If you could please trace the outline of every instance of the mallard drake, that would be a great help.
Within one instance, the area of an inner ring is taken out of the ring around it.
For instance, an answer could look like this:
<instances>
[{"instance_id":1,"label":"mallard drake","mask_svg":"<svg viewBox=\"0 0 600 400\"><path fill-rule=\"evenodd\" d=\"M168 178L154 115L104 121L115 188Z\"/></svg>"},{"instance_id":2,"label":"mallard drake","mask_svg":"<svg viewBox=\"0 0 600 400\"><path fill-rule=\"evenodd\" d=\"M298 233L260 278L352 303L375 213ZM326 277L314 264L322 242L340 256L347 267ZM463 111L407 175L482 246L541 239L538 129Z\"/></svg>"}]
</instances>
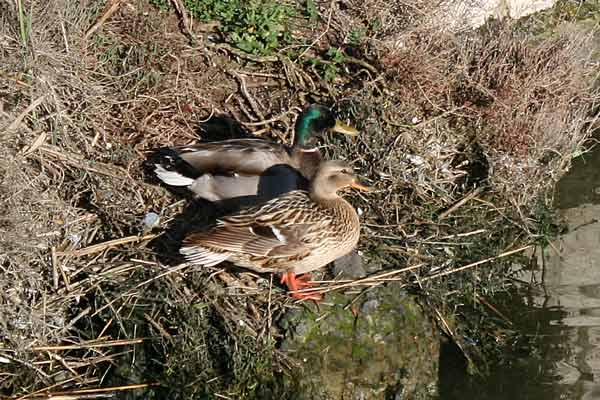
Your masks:
<instances>
[{"instance_id":1,"label":"mallard drake","mask_svg":"<svg viewBox=\"0 0 600 400\"><path fill-rule=\"evenodd\" d=\"M351 187L361 190L369 189L358 182L352 170L346 163L339 161L328 161L322 163L310 185L309 191L294 190L264 203L218 219L215 227L205 232L192 233L184 239L180 252L191 263L206 266L213 266L225 261L259 272L282 273L281 280L293 291L310 286L308 272L318 269L353 250L359 239L360 225L358 216L354 208L337 193L340 189ZM320 295L293 292L291 296L301 299L320 299Z\"/></svg>"},{"instance_id":2,"label":"mallard drake","mask_svg":"<svg viewBox=\"0 0 600 400\"><path fill-rule=\"evenodd\" d=\"M311 105L304 110L296 121L294 141L291 147L266 140L254 138L234 139L166 149L154 164L154 170L157 177L168 185L188 187L197 197L212 201L253 196L262 202L292 190L308 188L308 183L322 159L316 145L316 138L329 130L349 135L357 135L357 130L333 118L333 114L328 108L317 105Z\"/></svg>"}]
</instances>

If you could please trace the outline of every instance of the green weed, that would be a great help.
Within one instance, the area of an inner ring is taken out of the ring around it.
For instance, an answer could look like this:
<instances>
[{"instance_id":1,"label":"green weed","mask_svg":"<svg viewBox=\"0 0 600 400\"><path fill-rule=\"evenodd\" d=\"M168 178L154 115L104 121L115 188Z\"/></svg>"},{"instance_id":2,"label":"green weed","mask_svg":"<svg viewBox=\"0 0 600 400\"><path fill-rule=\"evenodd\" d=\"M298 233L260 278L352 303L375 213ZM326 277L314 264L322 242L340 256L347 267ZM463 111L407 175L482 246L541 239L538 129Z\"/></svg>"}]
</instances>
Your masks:
<instances>
[{"instance_id":1,"label":"green weed","mask_svg":"<svg viewBox=\"0 0 600 400\"><path fill-rule=\"evenodd\" d=\"M331 82L335 80L339 75L341 67L345 61L345 54L340 48L329 48L322 59L321 57L315 58L307 58L303 60L303 62L313 67L322 77L325 81Z\"/></svg>"},{"instance_id":2,"label":"green weed","mask_svg":"<svg viewBox=\"0 0 600 400\"><path fill-rule=\"evenodd\" d=\"M548 246L550 242L560 234L563 227L556 223L556 215L542 199L538 199L534 207L534 220L537 226L536 236L537 242L540 246Z\"/></svg>"},{"instance_id":3,"label":"green weed","mask_svg":"<svg viewBox=\"0 0 600 400\"><path fill-rule=\"evenodd\" d=\"M344 60L344 55L343 51L338 48L331 48L327 51L326 55L330 62L322 65L324 65L323 78L327 81L331 82L335 80L339 74L341 64L343 64Z\"/></svg>"},{"instance_id":4,"label":"green weed","mask_svg":"<svg viewBox=\"0 0 600 400\"><path fill-rule=\"evenodd\" d=\"M32 7L30 7L29 14L26 16L22 0L17 0L19 26L20 37L23 47L27 47L28 42L32 31Z\"/></svg>"},{"instance_id":5,"label":"green weed","mask_svg":"<svg viewBox=\"0 0 600 400\"><path fill-rule=\"evenodd\" d=\"M218 21L220 25L219 30L228 35L229 41L236 47L249 53L258 54L268 54L280 47L291 42L292 38L289 26L290 19L296 15L296 11L293 7L270 0L265 1L249 0L185 0L184 3L189 13L194 17L203 21ZM162 8L168 6L168 2L164 0L150 0L152 4Z\"/></svg>"},{"instance_id":6,"label":"green weed","mask_svg":"<svg viewBox=\"0 0 600 400\"><path fill-rule=\"evenodd\" d=\"M366 32L367 32L365 28L356 28L352 30L351 30L349 34L348 39L349 44L353 45L354 46L358 46L364 38L366 36Z\"/></svg>"},{"instance_id":7,"label":"green weed","mask_svg":"<svg viewBox=\"0 0 600 400\"><path fill-rule=\"evenodd\" d=\"M316 8L314 0L307 0L305 5L306 13L310 20L313 21L317 20L318 16L318 12Z\"/></svg>"}]
</instances>

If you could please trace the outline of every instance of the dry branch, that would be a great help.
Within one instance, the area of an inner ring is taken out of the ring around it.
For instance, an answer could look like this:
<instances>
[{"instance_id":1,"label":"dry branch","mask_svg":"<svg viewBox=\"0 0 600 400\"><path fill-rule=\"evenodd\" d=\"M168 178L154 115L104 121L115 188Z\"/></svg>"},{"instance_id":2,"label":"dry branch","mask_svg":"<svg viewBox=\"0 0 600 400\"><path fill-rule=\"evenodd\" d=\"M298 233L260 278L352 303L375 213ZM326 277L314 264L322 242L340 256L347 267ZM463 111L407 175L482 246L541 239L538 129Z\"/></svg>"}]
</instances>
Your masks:
<instances>
[{"instance_id":1,"label":"dry branch","mask_svg":"<svg viewBox=\"0 0 600 400\"><path fill-rule=\"evenodd\" d=\"M33 351L59 351L81 349L102 348L120 346L126 346L134 344L138 344L142 343L149 338L135 338L137 339L132 339L110 340L98 342L92 342L76 344L68 345L46 346L35 346L30 349Z\"/></svg>"},{"instance_id":2,"label":"dry branch","mask_svg":"<svg viewBox=\"0 0 600 400\"><path fill-rule=\"evenodd\" d=\"M95 253L101 252L108 249L118 246L126 244L144 241L152 239L159 235L153 234L150 234L142 236L137 236L137 235L116 239L93 245L87 247L82 249L55 253L59 256L79 257Z\"/></svg>"},{"instance_id":3,"label":"dry branch","mask_svg":"<svg viewBox=\"0 0 600 400\"><path fill-rule=\"evenodd\" d=\"M119 8L123 0L111 0L110 4L107 9L103 14L87 31L84 36L84 40L88 40L90 36L106 22Z\"/></svg>"}]
</instances>

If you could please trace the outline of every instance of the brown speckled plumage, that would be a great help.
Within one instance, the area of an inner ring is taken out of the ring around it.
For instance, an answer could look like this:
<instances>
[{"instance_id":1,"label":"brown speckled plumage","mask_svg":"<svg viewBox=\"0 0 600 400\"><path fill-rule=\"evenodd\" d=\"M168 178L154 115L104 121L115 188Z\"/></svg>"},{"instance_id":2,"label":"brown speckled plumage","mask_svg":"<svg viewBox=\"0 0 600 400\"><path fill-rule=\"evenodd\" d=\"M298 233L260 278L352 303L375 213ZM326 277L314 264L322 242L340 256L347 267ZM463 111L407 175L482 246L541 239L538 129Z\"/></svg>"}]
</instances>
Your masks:
<instances>
[{"instance_id":1,"label":"brown speckled plumage","mask_svg":"<svg viewBox=\"0 0 600 400\"><path fill-rule=\"evenodd\" d=\"M237 265L260 272L291 272L302 274L319 268L351 251L358 243L360 228L359 219L354 209L348 202L337 195L337 190L349 186L359 187L350 168L338 161L324 162L311 185L310 191L296 190L259 205L220 219L217 225L208 232L194 233L186 238L181 251L188 261L197 264L211 266L227 260Z\"/></svg>"}]
</instances>

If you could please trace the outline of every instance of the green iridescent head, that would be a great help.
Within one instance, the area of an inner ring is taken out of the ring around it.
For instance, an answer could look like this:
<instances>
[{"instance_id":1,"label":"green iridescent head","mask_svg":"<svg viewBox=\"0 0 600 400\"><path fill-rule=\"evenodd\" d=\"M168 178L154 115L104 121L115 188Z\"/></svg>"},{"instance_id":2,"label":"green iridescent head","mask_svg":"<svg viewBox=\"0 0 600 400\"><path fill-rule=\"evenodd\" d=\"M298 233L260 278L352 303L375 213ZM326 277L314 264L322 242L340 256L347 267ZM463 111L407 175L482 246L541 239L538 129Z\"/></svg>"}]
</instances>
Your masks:
<instances>
[{"instance_id":1,"label":"green iridescent head","mask_svg":"<svg viewBox=\"0 0 600 400\"><path fill-rule=\"evenodd\" d=\"M310 105L301 113L296 122L295 127L294 146L309 147L313 147L318 137L329 131L340 133L352 136L356 136L359 131L343 123L335 118L333 113L326 107L318 105Z\"/></svg>"}]
</instances>

